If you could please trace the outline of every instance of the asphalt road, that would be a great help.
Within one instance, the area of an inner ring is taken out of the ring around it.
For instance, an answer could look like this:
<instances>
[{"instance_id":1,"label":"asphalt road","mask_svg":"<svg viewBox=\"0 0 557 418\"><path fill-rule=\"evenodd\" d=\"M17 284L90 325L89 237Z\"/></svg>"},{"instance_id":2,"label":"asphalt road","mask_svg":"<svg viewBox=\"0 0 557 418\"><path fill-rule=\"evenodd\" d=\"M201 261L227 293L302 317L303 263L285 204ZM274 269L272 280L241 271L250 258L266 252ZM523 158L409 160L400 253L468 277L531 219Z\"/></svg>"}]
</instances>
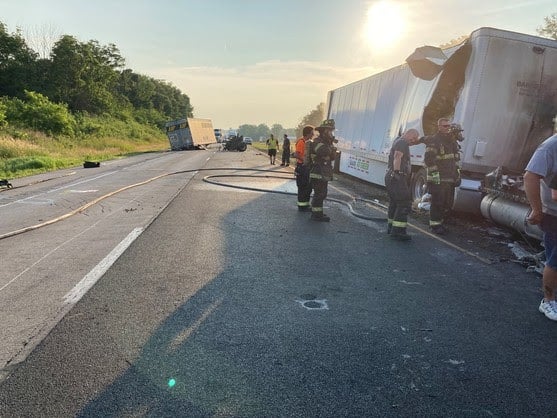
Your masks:
<instances>
[{"instance_id":1,"label":"asphalt road","mask_svg":"<svg viewBox=\"0 0 557 418\"><path fill-rule=\"evenodd\" d=\"M196 175L21 364L0 384L0 416L99 417L147 416L152 417L227 417L516 416L555 416L555 378L552 369L556 362L557 325L536 311L540 298L539 281L517 264L487 260L412 228L413 242L393 242L385 236L385 223L354 217L343 203L327 202L325 210L332 218L331 223L311 223L308 214L296 212L294 196L217 186L203 181L208 172ZM250 149L245 153L213 153L206 167L266 168L284 172ZM223 182L278 191L293 190L291 180L233 177L217 179ZM366 204L355 208L377 218L385 216ZM331 191L331 197L347 198L352 190Z\"/></svg>"},{"instance_id":2,"label":"asphalt road","mask_svg":"<svg viewBox=\"0 0 557 418\"><path fill-rule=\"evenodd\" d=\"M0 380L8 373L11 367L25 357L110 265L133 239L139 235L185 185L195 173L171 174L189 169L202 167L210 153L175 153L163 152L140 155L129 158L105 162L100 167L91 169L76 168L12 180L14 188L0 192L0 253L2 257L2 267L0 271Z\"/></svg>"}]
</instances>

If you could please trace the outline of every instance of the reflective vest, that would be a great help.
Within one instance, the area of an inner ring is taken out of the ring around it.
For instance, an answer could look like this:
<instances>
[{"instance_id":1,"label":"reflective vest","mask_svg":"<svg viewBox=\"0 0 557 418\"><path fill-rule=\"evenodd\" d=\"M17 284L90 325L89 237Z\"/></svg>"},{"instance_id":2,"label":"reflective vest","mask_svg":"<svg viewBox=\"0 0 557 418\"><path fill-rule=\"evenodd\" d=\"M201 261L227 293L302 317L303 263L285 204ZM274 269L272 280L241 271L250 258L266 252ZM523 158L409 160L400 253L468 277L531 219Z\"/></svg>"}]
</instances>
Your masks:
<instances>
[{"instance_id":1,"label":"reflective vest","mask_svg":"<svg viewBox=\"0 0 557 418\"><path fill-rule=\"evenodd\" d=\"M268 149L272 150L273 149L277 149L278 145L278 140L273 138L269 138L267 141L267 143Z\"/></svg>"},{"instance_id":2,"label":"reflective vest","mask_svg":"<svg viewBox=\"0 0 557 418\"><path fill-rule=\"evenodd\" d=\"M297 163L302 164L304 163L305 145L306 142L304 137L300 137L297 141L295 145L295 153L297 161Z\"/></svg>"}]
</instances>

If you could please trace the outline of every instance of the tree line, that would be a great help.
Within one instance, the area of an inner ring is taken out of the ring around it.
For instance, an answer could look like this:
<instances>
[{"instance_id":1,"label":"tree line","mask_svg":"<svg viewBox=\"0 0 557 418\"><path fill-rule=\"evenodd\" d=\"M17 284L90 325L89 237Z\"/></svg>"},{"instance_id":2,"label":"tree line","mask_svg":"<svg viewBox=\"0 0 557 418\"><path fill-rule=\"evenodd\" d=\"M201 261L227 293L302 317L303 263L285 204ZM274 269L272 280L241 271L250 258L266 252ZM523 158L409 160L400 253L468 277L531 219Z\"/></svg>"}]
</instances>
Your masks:
<instances>
[{"instance_id":1,"label":"tree line","mask_svg":"<svg viewBox=\"0 0 557 418\"><path fill-rule=\"evenodd\" d=\"M254 125L248 124L239 125L238 132L239 134L245 137L250 137L256 140L263 138L268 138L272 133L276 139L282 139L283 133L292 136L301 137L303 128L305 125L319 126L325 117L325 103L322 102L302 118L295 128L284 128L281 124L275 123L270 127L265 124Z\"/></svg>"},{"instance_id":2,"label":"tree line","mask_svg":"<svg viewBox=\"0 0 557 418\"><path fill-rule=\"evenodd\" d=\"M189 97L170 83L139 74L125 67L125 61L115 44L102 45L96 40L81 42L69 35L62 35L53 45L49 57L41 58L27 43L20 30L9 34L5 25L0 21L0 124L10 122L14 118L21 123L24 116L18 113L32 102L34 107L44 105L59 116L66 111L70 114L61 118L70 120L74 116L79 115L110 116L122 119L131 118L141 123L160 126L166 120L193 116L193 109ZM45 131L55 133L67 133L69 126L58 126L54 125Z\"/></svg>"}]
</instances>

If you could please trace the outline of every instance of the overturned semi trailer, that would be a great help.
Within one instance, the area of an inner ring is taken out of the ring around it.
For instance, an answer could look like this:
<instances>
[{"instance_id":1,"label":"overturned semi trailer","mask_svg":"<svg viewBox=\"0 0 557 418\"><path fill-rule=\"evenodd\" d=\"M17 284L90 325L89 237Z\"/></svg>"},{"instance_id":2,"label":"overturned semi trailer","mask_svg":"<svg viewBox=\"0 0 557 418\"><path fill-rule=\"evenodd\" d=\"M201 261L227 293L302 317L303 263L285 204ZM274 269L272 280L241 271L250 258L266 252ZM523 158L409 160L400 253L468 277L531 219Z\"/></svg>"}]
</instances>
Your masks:
<instances>
[{"instance_id":1,"label":"overturned semi trailer","mask_svg":"<svg viewBox=\"0 0 557 418\"><path fill-rule=\"evenodd\" d=\"M166 133L170 143L171 150L189 150L202 148L209 144L216 143L215 132L210 119L192 118L188 118L170 121L165 123Z\"/></svg>"},{"instance_id":2,"label":"overturned semi trailer","mask_svg":"<svg viewBox=\"0 0 557 418\"><path fill-rule=\"evenodd\" d=\"M463 126L465 139L461 144L461 165L462 183L455 193L455 210L480 213L496 222L537 238L541 236L540 230L526 223L528 208L522 185L522 173L533 152L540 143L554 132L557 109L557 41L493 28L481 28L471 33L464 43L443 50L433 47L421 47L408 57L406 63L328 92L327 117L335 119L339 143L340 171L382 186L390 148L395 138L404 130L414 128L424 135L435 134L438 118L447 117ZM423 194L426 176L423 160L425 145L411 147L413 196L417 199Z\"/></svg>"}]
</instances>

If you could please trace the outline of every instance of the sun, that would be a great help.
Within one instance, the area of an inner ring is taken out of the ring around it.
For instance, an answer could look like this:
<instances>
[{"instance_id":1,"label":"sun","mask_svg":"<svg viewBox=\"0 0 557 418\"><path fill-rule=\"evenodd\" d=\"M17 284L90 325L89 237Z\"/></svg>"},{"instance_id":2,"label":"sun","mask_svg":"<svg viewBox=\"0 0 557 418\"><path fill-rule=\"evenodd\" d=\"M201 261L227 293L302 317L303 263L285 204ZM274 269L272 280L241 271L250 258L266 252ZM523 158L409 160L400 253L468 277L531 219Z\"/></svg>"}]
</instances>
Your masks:
<instances>
[{"instance_id":1,"label":"sun","mask_svg":"<svg viewBox=\"0 0 557 418\"><path fill-rule=\"evenodd\" d=\"M397 2L386 0L381 0L371 5L367 12L367 18L364 30L364 37L367 44L374 50L381 50L393 46L402 36L405 31L406 26L403 8Z\"/></svg>"}]
</instances>

